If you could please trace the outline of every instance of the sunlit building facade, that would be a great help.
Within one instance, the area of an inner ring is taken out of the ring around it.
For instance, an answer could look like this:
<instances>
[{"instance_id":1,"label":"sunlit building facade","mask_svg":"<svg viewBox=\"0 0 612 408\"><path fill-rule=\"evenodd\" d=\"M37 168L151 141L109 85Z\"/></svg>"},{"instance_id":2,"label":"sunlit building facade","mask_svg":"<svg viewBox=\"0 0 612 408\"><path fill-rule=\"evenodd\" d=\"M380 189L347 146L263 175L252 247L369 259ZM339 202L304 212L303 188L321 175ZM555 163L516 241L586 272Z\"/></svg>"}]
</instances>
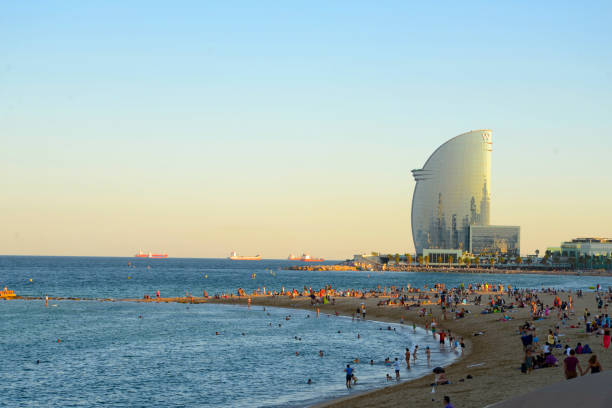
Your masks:
<instances>
[{"instance_id":1,"label":"sunlit building facade","mask_svg":"<svg viewBox=\"0 0 612 408\"><path fill-rule=\"evenodd\" d=\"M429 158L423 167L412 171L416 183L412 205L412 231L416 252L422 254L424 248L457 249L464 251L469 250L469 234L471 225L490 225L490 159L492 148L492 130L475 130L456 136L440 146Z\"/></svg>"},{"instance_id":2,"label":"sunlit building facade","mask_svg":"<svg viewBox=\"0 0 612 408\"><path fill-rule=\"evenodd\" d=\"M472 254L482 256L510 256L514 257L520 255L520 226L506 226L492 225L486 226L472 225L470 228L470 242L469 249Z\"/></svg>"}]
</instances>

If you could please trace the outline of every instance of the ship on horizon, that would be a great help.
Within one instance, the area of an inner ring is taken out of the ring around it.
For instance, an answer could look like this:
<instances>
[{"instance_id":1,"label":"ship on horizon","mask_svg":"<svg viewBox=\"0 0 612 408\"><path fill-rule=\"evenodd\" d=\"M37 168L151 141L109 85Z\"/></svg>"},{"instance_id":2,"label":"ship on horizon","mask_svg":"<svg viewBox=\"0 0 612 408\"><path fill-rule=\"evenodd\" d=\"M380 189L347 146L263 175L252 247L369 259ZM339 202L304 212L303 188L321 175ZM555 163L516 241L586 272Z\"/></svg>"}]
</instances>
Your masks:
<instances>
[{"instance_id":1,"label":"ship on horizon","mask_svg":"<svg viewBox=\"0 0 612 408\"><path fill-rule=\"evenodd\" d=\"M303 253L301 257L291 254L290 254L288 258L288 260L294 261L311 262L322 262L325 260L322 258L313 258L308 254L304 254Z\"/></svg>"},{"instance_id":2,"label":"ship on horizon","mask_svg":"<svg viewBox=\"0 0 612 408\"><path fill-rule=\"evenodd\" d=\"M233 260L244 260L257 261L261 260L261 256L258 254L255 256L240 256L234 251L233 250L228 258L228 259Z\"/></svg>"},{"instance_id":3,"label":"ship on horizon","mask_svg":"<svg viewBox=\"0 0 612 408\"><path fill-rule=\"evenodd\" d=\"M141 250L140 249L138 253L134 255L134 257L141 258L168 258L168 254L166 253L161 254L157 254L150 252L146 253Z\"/></svg>"}]
</instances>

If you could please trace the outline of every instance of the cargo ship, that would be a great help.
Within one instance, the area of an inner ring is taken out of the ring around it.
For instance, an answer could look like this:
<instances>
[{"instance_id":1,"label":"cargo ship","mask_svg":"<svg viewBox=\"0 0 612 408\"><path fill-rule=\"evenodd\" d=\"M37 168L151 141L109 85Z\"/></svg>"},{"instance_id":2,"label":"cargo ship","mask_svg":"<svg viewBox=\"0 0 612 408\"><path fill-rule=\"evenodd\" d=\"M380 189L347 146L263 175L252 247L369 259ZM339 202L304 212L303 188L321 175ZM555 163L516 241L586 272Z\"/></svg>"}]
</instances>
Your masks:
<instances>
[{"instance_id":1,"label":"cargo ship","mask_svg":"<svg viewBox=\"0 0 612 408\"><path fill-rule=\"evenodd\" d=\"M244 260L257 261L261 260L261 256L258 254L255 256L239 256L234 250L227 259L234 260Z\"/></svg>"},{"instance_id":2,"label":"cargo ship","mask_svg":"<svg viewBox=\"0 0 612 408\"><path fill-rule=\"evenodd\" d=\"M313 258L308 254L304 254L300 257L290 254L288 258L288 260L296 261L309 262L322 262L325 260L322 258Z\"/></svg>"},{"instance_id":3,"label":"cargo ship","mask_svg":"<svg viewBox=\"0 0 612 408\"><path fill-rule=\"evenodd\" d=\"M159 254L155 254L150 252L146 253L140 250L139 253L135 254L134 256L138 258L167 258L168 256L168 254L167 253Z\"/></svg>"}]
</instances>

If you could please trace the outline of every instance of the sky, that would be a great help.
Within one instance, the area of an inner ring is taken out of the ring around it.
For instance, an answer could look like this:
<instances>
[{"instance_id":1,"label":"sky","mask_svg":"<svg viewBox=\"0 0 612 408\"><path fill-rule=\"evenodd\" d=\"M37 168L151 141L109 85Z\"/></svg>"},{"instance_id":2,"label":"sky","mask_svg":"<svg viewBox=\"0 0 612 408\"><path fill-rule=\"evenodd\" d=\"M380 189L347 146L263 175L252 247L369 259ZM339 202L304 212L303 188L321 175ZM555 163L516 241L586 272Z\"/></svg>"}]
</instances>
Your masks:
<instances>
[{"instance_id":1,"label":"sky","mask_svg":"<svg viewBox=\"0 0 612 408\"><path fill-rule=\"evenodd\" d=\"M305 252L331 259L345 259L364 252L406 253L414 251L409 221L414 182L410 170L420 167L441 143L471 129L493 129L491 224L521 225L521 253L527 254L578 236L612 236L612 2L550 2L264 1L145 1L72 1L6 2L0 9L0 254L41 255L131 256L138 251L164 251L174 257L225 257L230 251L276 259Z\"/></svg>"}]
</instances>

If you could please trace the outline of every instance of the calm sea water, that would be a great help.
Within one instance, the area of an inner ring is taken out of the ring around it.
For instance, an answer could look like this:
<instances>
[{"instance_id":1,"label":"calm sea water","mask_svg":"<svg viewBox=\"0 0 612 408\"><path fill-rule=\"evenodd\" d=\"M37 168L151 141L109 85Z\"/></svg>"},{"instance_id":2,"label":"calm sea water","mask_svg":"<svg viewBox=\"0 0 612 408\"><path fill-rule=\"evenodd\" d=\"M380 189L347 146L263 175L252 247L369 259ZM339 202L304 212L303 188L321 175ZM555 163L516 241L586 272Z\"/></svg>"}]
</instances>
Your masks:
<instances>
[{"instance_id":1,"label":"calm sea water","mask_svg":"<svg viewBox=\"0 0 612 408\"><path fill-rule=\"evenodd\" d=\"M142 304L128 302L52 301L49 308L45 308L42 301L0 301L0 406L149 406L298 406L349 393L344 387L343 367L355 358L377 361L375 365L360 364L355 368L359 382L353 392L386 385L385 375L393 370L381 364L385 357L402 357L405 347L432 347L432 365L447 365L458 356L450 349L441 349L423 330L374 322L353 321L349 318L324 315L318 318L310 311L220 305ZM605 287L612 285L612 279L589 277L554 277L530 275L465 275L447 274L340 272L328 273L279 270L289 261L233 262L228 260L200 259L143 260L122 258L24 257L0 257L0 287L7 286L21 295L125 298L152 295L159 289L163 296L181 296L187 293L234 291L238 286L250 290L263 286L274 289L332 284L335 288L372 288L376 286L407 285L420 286L442 281L450 285L485 281L523 287L587 288L598 283ZM423 355L411 371L402 370L403 379L408 379L430 372ZM305 384L310 377L314 384Z\"/></svg>"}]
</instances>

